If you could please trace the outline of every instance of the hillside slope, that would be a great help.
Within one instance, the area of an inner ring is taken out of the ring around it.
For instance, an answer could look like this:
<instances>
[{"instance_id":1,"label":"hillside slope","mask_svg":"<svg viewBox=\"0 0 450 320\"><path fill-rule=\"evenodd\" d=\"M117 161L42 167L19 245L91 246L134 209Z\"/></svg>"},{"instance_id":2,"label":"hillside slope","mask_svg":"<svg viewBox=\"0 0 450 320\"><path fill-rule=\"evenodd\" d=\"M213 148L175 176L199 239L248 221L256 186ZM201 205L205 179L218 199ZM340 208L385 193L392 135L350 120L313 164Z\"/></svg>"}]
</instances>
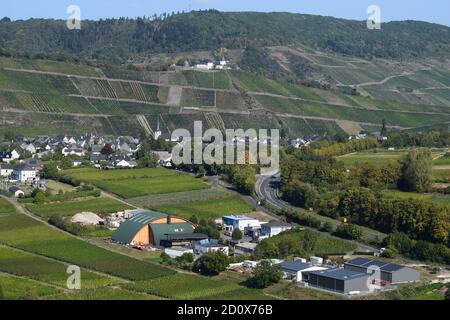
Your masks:
<instances>
[{"instance_id":1,"label":"hillside slope","mask_svg":"<svg viewBox=\"0 0 450 320\"><path fill-rule=\"evenodd\" d=\"M170 132L177 128L186 128L192 130L194 121L202 121L205 128L283 128L283 135L290 136L317 134L322 135L332 135L340 132L357 133L363 130L378 130L384 118L389 126L399 128L414 128L450 122L449 105L421 105L378 100L356 95L348 95L336 90L324 90L271 79L242 71L200 72L191 70L159 72L112 66L98 68L44 60L31 60L0 58L0 134L10 130L27 135L93 132L111 134L136 135L143 131L143 124L154 130L159 119L164 132Z\"/></svg>"},{"instance_id":2,"label":"hillside slope","mask_svg":"<svg viewBox=\"0 0 450 320\"><path fill-rule=\"evenodd\" d=\"M64 20L31 19L26 21L21 20L12 22L7 18L0 21L0 48L6 51L17 51L30 55L69 55L112 62L126 61L131 57L138 56L146 53L191 51L196 50L214 50L221 47L232 49L245 48L249 43L259 47L302 44L320 50L361 57L404 58L432 56L436 57L449 56L450 42L450 28L440 25L415 21L393 22L383 24L382 30L368 30L365 21L357 21L310 15L286 13L222 12L212 10L177 14L151 19L111 19L96 21L83 21L82 29L78 31L67 30Z\"/></svg>"}]
</instances>

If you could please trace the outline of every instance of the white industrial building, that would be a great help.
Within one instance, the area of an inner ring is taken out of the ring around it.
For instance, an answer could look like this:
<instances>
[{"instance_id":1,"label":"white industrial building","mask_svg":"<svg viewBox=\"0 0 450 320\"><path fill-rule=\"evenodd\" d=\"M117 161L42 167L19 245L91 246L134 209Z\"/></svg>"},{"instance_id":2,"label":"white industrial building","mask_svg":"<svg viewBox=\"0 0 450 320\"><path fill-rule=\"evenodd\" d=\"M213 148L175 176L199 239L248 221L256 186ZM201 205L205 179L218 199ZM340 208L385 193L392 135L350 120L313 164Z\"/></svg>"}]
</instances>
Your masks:
<instances>
[{"instance_id":1,"label":"white industrial building","mask_svg":"<svg viewBox=\"0 0 450 320\"><path fill-rule=\"evenodd\" d=\"M232 231L237 228L244 232L246 228L261 228L262 225L266 223L250 217L242 215L232 215L228 216L225 216L221 219L227 231Z\"/></svg>"}]
</instances>

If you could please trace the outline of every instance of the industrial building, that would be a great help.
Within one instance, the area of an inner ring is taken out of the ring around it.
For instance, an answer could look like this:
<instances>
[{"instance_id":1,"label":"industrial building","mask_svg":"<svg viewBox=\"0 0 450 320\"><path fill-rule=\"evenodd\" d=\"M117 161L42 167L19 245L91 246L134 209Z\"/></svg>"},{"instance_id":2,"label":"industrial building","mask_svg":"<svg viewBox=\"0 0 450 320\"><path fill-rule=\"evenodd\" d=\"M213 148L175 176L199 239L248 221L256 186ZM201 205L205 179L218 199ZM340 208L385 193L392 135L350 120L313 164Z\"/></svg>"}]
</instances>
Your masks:
<instances>
[{"instance_id":1,"label":"industrial building","mask_svg":"<svg viewBox=\"0 0 450 320\"><path fill-rule=\"evenodd\" d=\"M227 216L223 216L222 220L226 230L232 232L235 228L239 229L243 232L244 232L246 228L261 228L261 225L265 223L253 218L241 215L231 215Z\"/></svg>"},{"instance_id":2,"label":"industrial building","mask_svg":"<svg viewBox=\"0 0 450 320\"><path fill-rule=\"evenodd\" d=\"M185 219L157 212L145 210L131 210L132 217L122 223L112 237L113 241L124 244L139 245L149 245L165 247L170 247L175 243L180 243L206 239L206 235L194 233L195 226L192 223Z\"/></svg>"},{"instance_id":3,"label":"industrial building","mask_svg":"<svg viewBox=\"0 0 450 320\"><path fill-rule=\"evenodd\" d=\"M314 266L310 264L299 261L285 261L280 264L285 279L290 280L294 280L298 282L305 281L309 281L309 272L326 270L326 268Z\"/></svg>"},{"instance_id":4,"label":"industrial building","mask_svg":"<svg viewBox=\"0 0 450 320\"><path fill-rule=\"evenodd\" d=\"M419 281L421 276L419 271L408 267L392 263L388 263L380 261L363 258L357 258L345 263L344 268L347 270L371 274L379 277L378 281L379 280L383 286L384 285L401 283Z\"/></svg>"},{"instance_id":5,"label":"industrial building","mask_svg":"<svg viewBox=\"0 0 450 320\"><path fill-rule=\"evenodd\" d=\"M364 293L369 291L370 274L354 271L342 268L336 268L334 269L330 269L319 271L313 271L308 273L309 282L308 282L309 286L344 294L359 293Z\"/></svg>"}]
</instances>

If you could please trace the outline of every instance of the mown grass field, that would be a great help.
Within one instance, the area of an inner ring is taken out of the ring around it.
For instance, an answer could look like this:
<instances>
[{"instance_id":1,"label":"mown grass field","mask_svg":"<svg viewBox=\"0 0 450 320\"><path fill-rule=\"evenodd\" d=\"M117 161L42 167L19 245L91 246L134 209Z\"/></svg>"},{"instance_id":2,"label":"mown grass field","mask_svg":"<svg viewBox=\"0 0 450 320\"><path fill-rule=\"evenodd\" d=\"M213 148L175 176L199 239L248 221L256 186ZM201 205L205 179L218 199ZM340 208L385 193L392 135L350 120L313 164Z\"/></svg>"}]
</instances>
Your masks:
<instances>
[{"instance_id":1,"label":"mown grass field","mask_svg":"<svg viewBox=\"0 0 450 320\"><path fill-rule=\"evenodd\" d=\"M172 275L174 271L122 255L101 248L75 238L62 232L49 227L33 219L21 214L13 214L0 220L0 243L30 252L80 266L81 267L106 273L130 280L141 280L154 278L166 275Z\"/></svg>"},{"instance_id":2,"label":"mown grass field","mask_svg":"<svg viewBox=\"0 0 450 320\"><path fill-rule=\"evenodd\" d=\"M201 201L189 202L171 205L156 206L154 209L164 212L172 213L182 217L189 218L194 215L200 218L217 218L226 215L247 213L253 211L254 209L238 196L228 195L224 195L223 198Z\"/></svg>"},{"instance_id":3,"label":"mown grass field","mask_svg":"<svg viewBox=\"0 0 450 320\"><path fill-rule=\"evenodd\" d=\"M93 212L99 214L112 213L133 208L116 200L104 198L99 199L94 199L56 203L34 204L26 204L26 208L33 213L42 217L49 218L55 215L64 216L72 216L75 214L83 212Z\"/></svg>"},{"instance_id":4,"label":"mown grass field","mask_svg":"<svg viewBox=\"0 0 450 320\"><path fill-rule=\"evenodd\" d=\"M158 168L152 169L137 169L115 170L105 170L101 171L97 169L88 168L86 169L74 169L65 171L64 174L70 177L91 183L102 189L124 198L133 198L153 194L161 194L194 190L205 189L210 188L208 184L189 175L172 170Z\"/></svg>"}]
</instances>

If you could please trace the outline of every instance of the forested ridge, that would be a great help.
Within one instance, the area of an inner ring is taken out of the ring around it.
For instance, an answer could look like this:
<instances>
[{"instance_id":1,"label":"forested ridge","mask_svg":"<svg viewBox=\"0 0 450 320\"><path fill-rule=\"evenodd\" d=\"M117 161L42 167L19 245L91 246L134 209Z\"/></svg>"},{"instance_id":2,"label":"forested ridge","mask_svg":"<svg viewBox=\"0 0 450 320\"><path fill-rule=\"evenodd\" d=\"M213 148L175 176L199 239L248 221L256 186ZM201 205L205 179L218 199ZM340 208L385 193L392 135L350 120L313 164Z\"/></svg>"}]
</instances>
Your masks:
<instances>
[{"instance_id":1,"label":"forested ridge","mask_svg":"<svg viewBox=\"0 0 450 320\"><path fill-rule=\"evenodd\" d=\"M21 53L32 57L50 52L55 55L70 56L102 60L108 62L123 62L133 55L143 53L173 52L203 50L214 50L220 47L243 49L250 44L256 46L269 46L302 44L316 49L367 58L376 57L397 59L432 56L448 56L450 45L450 28L440 25L416 21L391 22L383 24L381 30L368 30L365 21L346 20L328 17L287 13L225 12L210 10L165 15L158 17L130 19L126 18L91 21L83 20L81 30L68 30L64 20L36 19L12 21L6 17L0 21L0 49L5 53Z\"/></svg>"}]
</instances>

